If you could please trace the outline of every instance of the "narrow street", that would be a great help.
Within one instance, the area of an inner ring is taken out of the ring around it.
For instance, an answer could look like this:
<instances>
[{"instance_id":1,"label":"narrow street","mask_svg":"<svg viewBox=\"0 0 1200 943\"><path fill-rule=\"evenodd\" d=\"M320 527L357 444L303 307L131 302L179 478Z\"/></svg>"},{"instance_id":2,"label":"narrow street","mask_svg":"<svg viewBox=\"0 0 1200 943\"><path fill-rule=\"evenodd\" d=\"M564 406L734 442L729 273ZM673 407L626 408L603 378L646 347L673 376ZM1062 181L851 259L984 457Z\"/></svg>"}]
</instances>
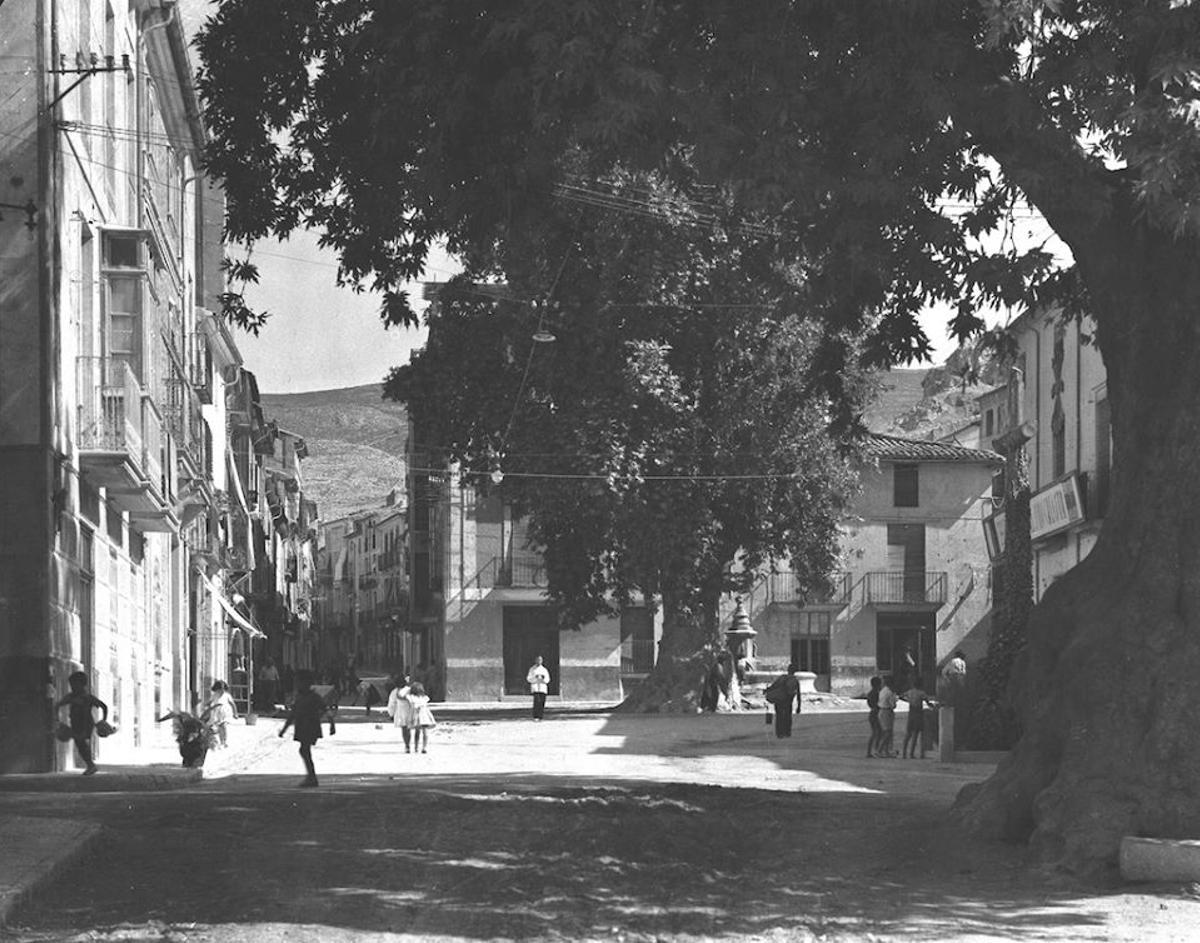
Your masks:
<instances>
[{"instance_id":1,"label":"narrow street","mask_svg":"<svg viewBox=\"0 0 1200 943\"><path fill-rule=\"evenodd\" d=\"M0 793L0 814L82 817L103 824L106 836L98 849L17 914L7 938L18 940L189 941L436 939L904 939L1184 939L1200 913L1200 906L1188 893L1106 894L1026 870L1016 850L1001 846L961 846L941 822L959 786L987 774L991 767L860 758L864 718L859 713L805 714L792 741L775 741L757 713L740 716L620 717L590 714L552 716L538 725L523 716L446 720L434 730L428 754L404 755L397 732L353 711L315 750L322 786L304 791L294 743L282 740L246 773L174 792Z\"/></svg>"}]
</instances>

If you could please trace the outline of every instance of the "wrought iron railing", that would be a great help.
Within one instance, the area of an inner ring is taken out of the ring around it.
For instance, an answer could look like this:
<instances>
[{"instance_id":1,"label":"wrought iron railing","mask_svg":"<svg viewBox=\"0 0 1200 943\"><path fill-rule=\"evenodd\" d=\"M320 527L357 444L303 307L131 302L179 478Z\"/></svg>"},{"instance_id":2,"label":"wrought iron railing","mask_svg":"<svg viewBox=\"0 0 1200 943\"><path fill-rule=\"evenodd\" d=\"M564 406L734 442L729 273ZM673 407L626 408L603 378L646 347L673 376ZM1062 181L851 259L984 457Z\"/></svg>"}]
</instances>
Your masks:
<instances>
[{"instance_id":1,"label":"wrought iron railing","mask_svg":"<svg viewBox=\"0 0 1200 943\"><path fill-rule=\"evenodd\" d=\"M512 587L546 587L548 583L544 559L539 553L528 551L519 551L513 553L509 558L501 563L499 574L500 585Z\"/></svg>"},{"instance_id":2,"label":"wrought iron railing","mask_svg":"<svg viewBox=\"0 0 1200 943\"><path fill-rule=\"evenodd\" d=\"M767 575L768 602L786 604L798 604L803 601L806 605L846 605L849 601L852 582L850 573L841 572L834 574L830 579L831 587L829 592L809 593L802 601L799 582L795 573L787 571Z\"/></svg>"},{"instance_id":3,"label":"wrought iron railing","mask_svg":"<svg viewBox=\"0 0 1200 943\"><path fill-rule=\"evenodd\" d=\"M945 572L907 571L877 571L868 573L864 576L866 603L926 604L941 604L946 602L948 577Z\"/></svg>"},{"instance_id":4,"label":"wrought iron railing","mask_svg":"<svg viewBox=\"0 0 1200 943\"><path fill-rule=\"evenodd\" d=\"M656 643L654 639L627 638L621 641L621 673L626 674L641 674L648 673L653 669L654 665Z\"/></svg>"},{"instance_id":5,"label":"wrought iron railing","mask_svg":"<svg viewBox=\"0 0 1200 943\"><path fill-rule=\"evenodd\" d=\"M143 468L142 390L128 363L118 358L80 357L77 362L77 385L79 446L82 451L124 452L134 459L139 468Z\"/></svg>"}]
</instances>

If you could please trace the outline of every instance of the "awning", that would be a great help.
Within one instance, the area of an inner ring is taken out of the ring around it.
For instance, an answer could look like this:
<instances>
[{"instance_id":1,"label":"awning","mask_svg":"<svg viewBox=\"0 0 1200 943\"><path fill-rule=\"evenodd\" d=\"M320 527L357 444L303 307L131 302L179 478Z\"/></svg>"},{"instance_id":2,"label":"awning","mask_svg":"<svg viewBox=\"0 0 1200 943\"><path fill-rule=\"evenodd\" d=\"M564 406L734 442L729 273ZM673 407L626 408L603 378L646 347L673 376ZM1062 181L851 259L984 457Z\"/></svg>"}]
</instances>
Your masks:
<instances>
[{"instance_id":1,"label":"awning","mask_svg":"<svg viewBox=\"0 0 1200 943\"><path fill-rule=\"evenodd\" d=\"M236 609L233 603L226 598L224 594L212 579L208 577L206 581L214 597L230 619L238 626L246 631L250 638L264 638L265 634L251 623L240 613Z\"/></svg>"},{"instance_id":2,"label":"awning","mask_svg":"<svg viewBox=\"0 0 1200 943\"><path fill-rule=\"evenodd\" d=\"M244 513L249 514L250 510L237 466L233 451L229 450L226 454L227 456L228 476L233 485L228 489L234 492Z\"/></svg>"}]
</instances>

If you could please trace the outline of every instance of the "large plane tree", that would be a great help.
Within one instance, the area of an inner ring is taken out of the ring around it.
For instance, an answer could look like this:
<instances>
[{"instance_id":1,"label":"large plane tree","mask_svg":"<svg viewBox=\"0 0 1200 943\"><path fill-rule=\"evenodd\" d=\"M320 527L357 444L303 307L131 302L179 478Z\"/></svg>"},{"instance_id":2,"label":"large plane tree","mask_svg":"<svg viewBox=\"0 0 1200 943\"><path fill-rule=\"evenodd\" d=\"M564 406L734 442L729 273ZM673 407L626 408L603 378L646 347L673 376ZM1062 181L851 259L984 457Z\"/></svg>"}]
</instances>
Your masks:
<instances>
[{"instance_id":1,"label":"large plane tree","mask_svg":"<svg viewBox=\"0 0 1200 943\"><path fill-rule=\"evenodd\" d=\"M961 818L981 833L1031 839L1049 858L1082 868L1113 862L1121 834L1193 834L1200 826L1200 754L1189 702L1200 667L1200 507L1186 482L1200 455L1200 268L1199 7L1188 0L502 0L408 3L389 0L224 0L201 42L212 147L210 168L226 181L232 235L244 239L312 224L340 251L346 277L388 291L384 318L412 318L398 285L418 273L432 239L445 238L456 252L492 246L546 210L577 170L562 158L583 149L596 170L621 162L714 185L776 234L778 250L804 259L814 308L841 330L860 330L896 359L928 350L915 313L930 300L957 305L951 328L962 337L982 327L976 313L984 304L1061 304L1066 312L1089 311L1107 370L1113 441L1112 499L1100 539L1087 560L1049 588L1034 612L1015 684L1024 735L993 778L958 803ZM1054 270L1048 251L1023 251L1004 236L1016 199L1034 205L1074 257L1070 269Z\"/></svg>"},{"instance_id":2,"label":"large plane tree","mask_svg":"<svg viewBox=\"0 0 1200 943\"><path fill-rule=\"evenodd\" d=\"M476 488L498 492L528 520L528 535L545 558L550 593L565 628L576 628L641 597L662 603L664 629L654 669L622 705L625 710L695 710L720 638L719 605L725 593L748 593L769 567L787 566L804 594L820 592L838 563L838 529L855 481L848 433L864 386L854 363L858 342L808 314L803 278L796 266L780 264L769 232L730 216L709 191L704 203L648 175L615 174L560 205L519 236L513 232L489 258L499 285L464 277L442 287L427 320L429 343L389 376L384 394L404 402L428 450L456 463Z\"/></svg>"}]
</instances>

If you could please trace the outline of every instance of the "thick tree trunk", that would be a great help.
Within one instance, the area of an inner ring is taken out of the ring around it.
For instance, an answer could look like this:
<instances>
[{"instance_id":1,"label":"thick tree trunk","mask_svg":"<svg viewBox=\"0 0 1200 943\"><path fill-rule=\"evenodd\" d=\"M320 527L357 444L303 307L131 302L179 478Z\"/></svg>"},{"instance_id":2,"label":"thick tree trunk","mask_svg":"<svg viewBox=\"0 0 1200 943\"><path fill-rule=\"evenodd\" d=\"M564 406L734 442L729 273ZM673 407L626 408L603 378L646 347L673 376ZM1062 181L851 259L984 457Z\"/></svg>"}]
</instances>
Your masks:
<instances>
[{"instance_id":1,"label":"thick tree trunk","mask_svg":"<svg viewBox=\"0 0 1200 943\"><path fill-rule=\"evenodd\" d=\"M1159 238L1130 222L1127 237L1117 251L1097 254L1108 259L1103 273L1086 253L1079 261L1098 315L1100 347L1106 362L1113 426L1112 495L1101 536L1088 558L1049 588L1030 619L1027 647L1019 661L1012 690L1021 718L1023 737L990 780L959 795L955 814L978 834L1030 841L1045 859L1085 873L1113 867L1122 835L1200 838L1200 737L1193 694L1200 686L1200 499L1192 480L1200 464L1200 280L1196 242Z\"/></svg>"},{"instance_id":2,"label":"thick tree trunk","mask_svg":"<svg viewBox=\"0 0 1200 943\"><path fill-rule=\"evenodd\" d=\"M663 593L664 631L654 669L630 694L618 709L625 712L644 713L655 712L698 713L707 672L721 649L718 612L719 591L704 593L704 599L690 605L675 594Z\"/></svg>"}]
</instances>

